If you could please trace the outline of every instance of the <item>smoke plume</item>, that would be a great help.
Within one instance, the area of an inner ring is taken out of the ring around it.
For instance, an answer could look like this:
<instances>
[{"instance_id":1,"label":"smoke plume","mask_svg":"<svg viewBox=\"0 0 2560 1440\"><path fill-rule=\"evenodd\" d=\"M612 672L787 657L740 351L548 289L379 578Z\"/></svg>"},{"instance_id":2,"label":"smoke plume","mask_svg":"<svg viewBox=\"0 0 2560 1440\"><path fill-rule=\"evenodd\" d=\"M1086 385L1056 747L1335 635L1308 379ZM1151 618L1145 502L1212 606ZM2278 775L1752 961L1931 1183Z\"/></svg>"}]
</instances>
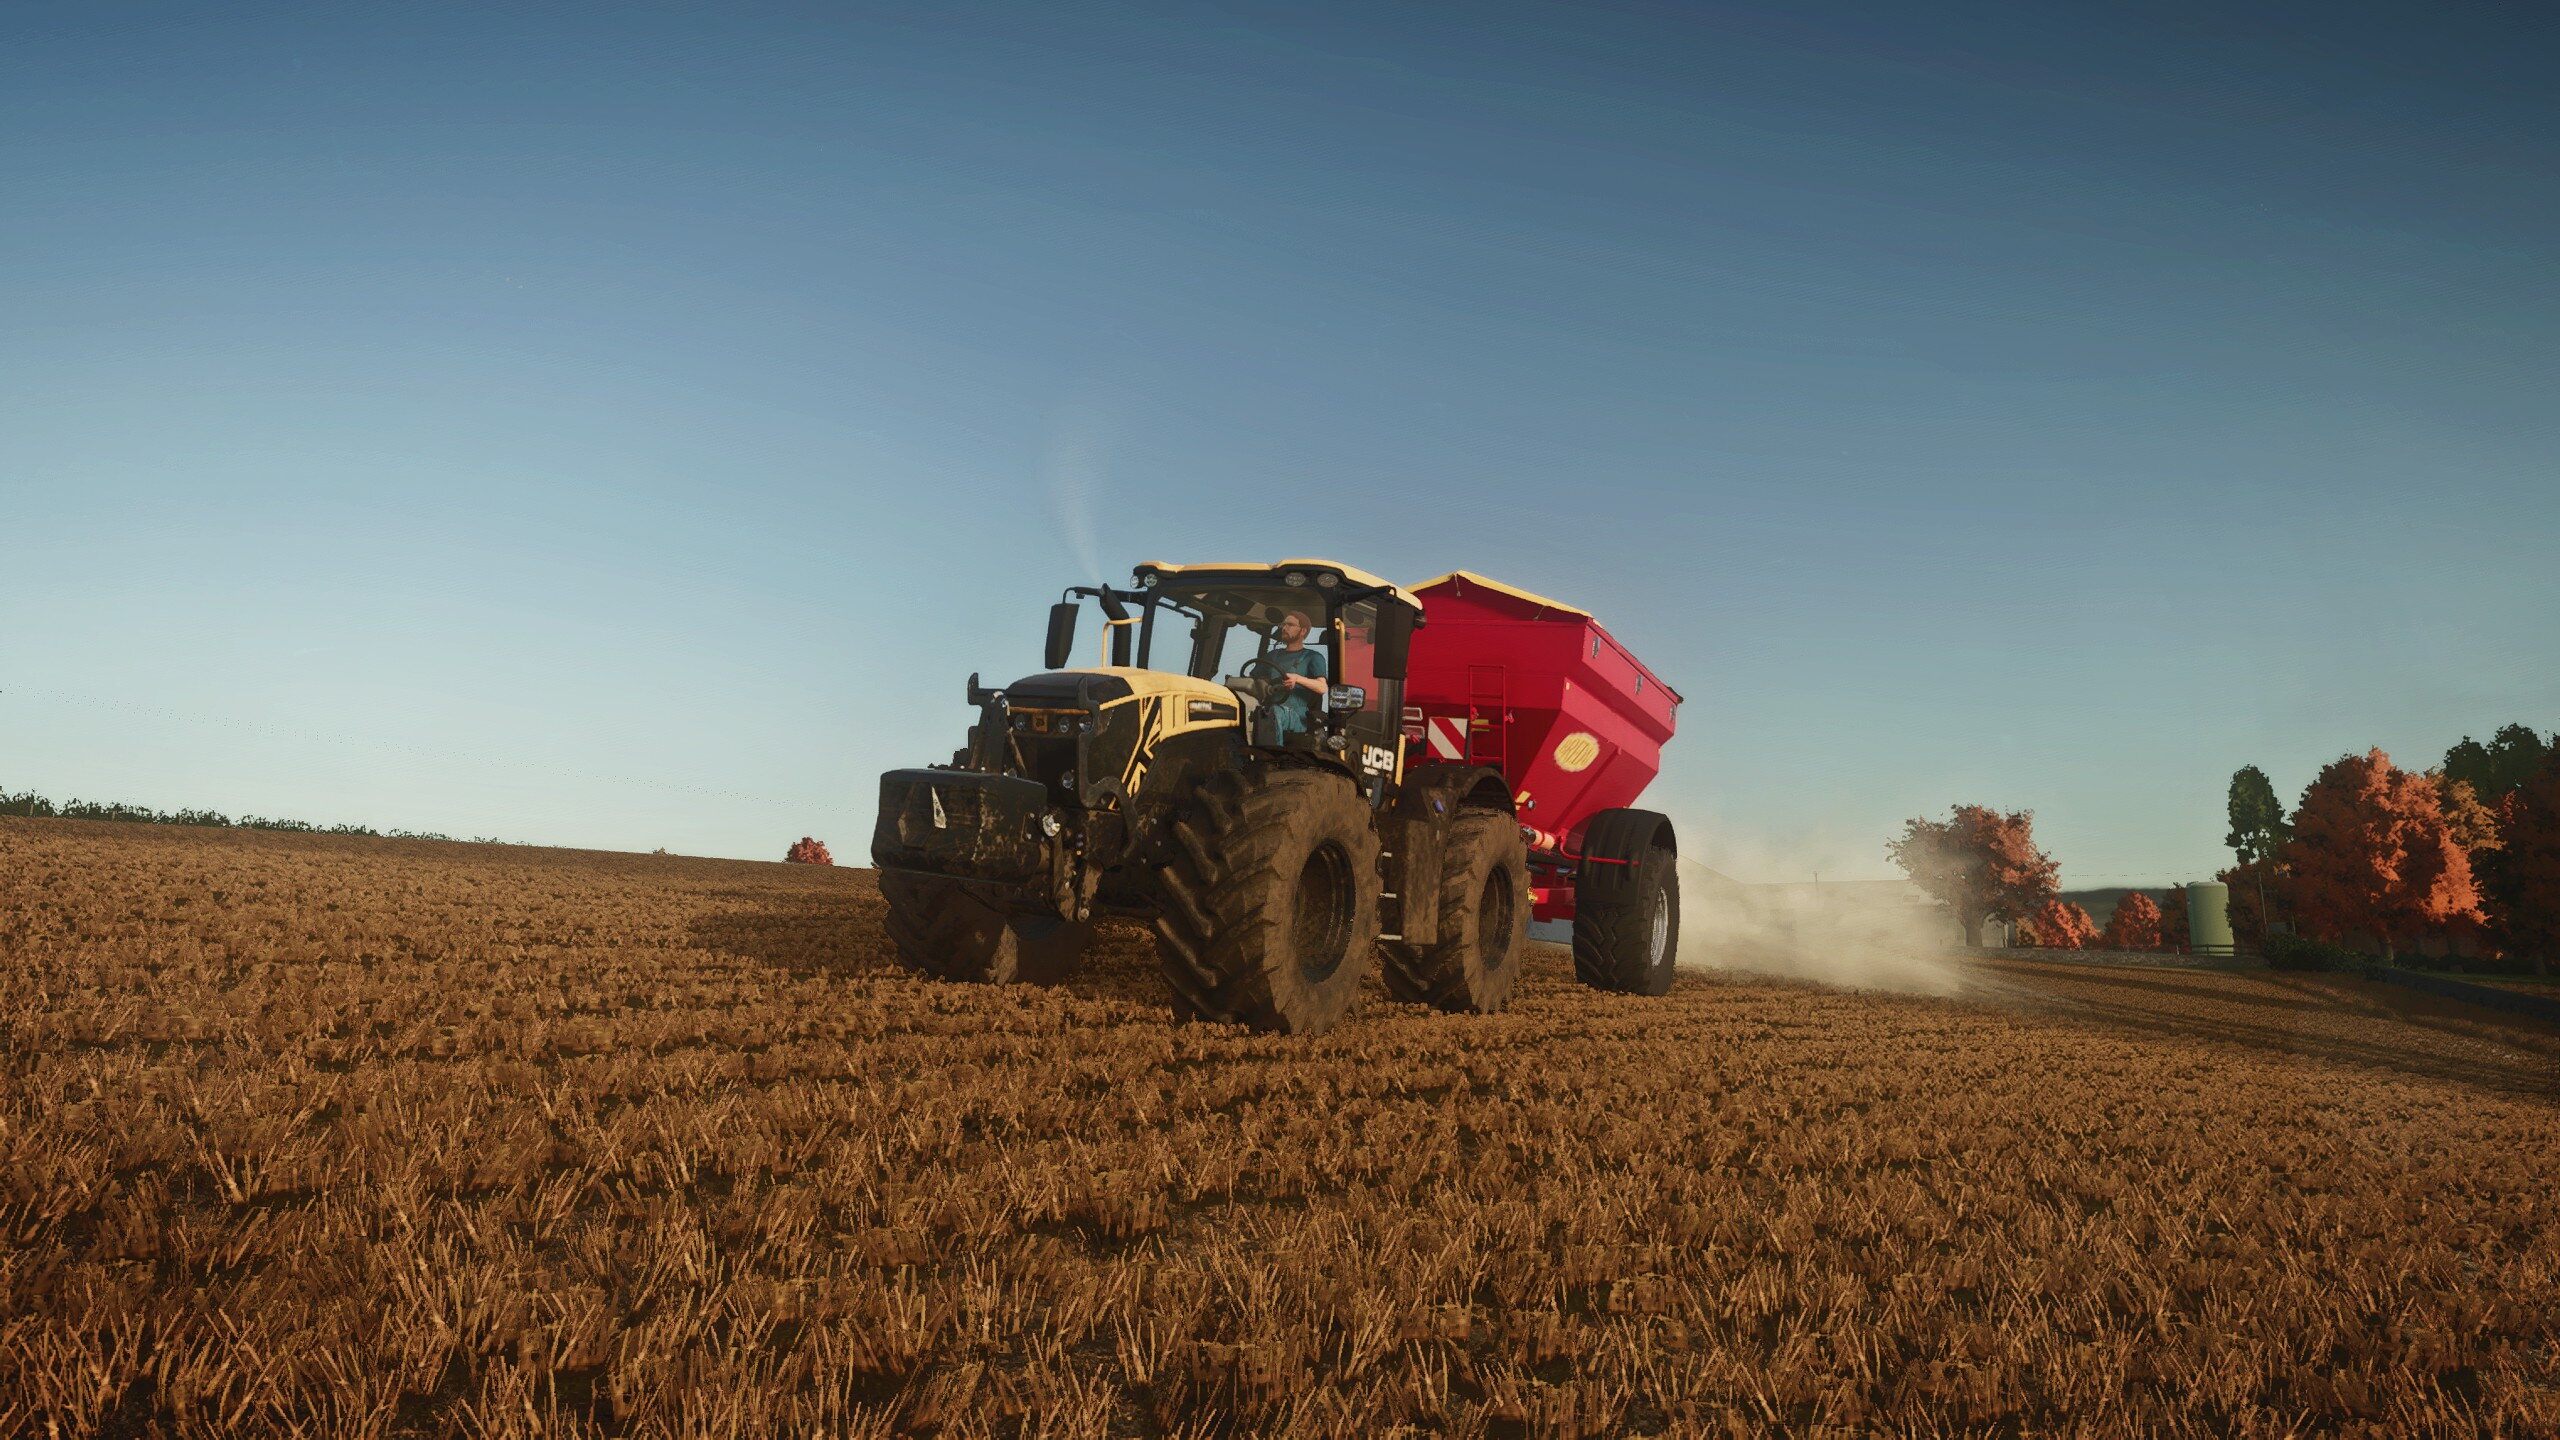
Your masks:
<instances>
[{"instance_id":1,"label":"smoke plume","mask_svg":"<svg viewBox=\"0 0 2560 1440\"><path fill-rule=\"evenodd\" d=\"M1073 406L1062 409L1054 419L1043 460L1044 477L1059 532L1089 583L1099 585L1105 580L1094 520L1110 439L1110 429L1103 411L1094 406Z\"/></svg>"}]
</instances>

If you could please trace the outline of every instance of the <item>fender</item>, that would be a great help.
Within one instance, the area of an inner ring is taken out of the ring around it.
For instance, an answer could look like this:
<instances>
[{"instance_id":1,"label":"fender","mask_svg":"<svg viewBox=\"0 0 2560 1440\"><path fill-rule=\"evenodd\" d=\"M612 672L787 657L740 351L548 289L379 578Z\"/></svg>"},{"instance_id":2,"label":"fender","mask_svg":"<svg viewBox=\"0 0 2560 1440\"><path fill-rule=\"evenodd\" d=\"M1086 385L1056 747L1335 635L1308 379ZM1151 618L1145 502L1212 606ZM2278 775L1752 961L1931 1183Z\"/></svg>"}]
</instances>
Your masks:
<instances>
[{"instance_id":1,"label":"fender","mask_svg":"<svg viewBox=\"0 0 2560 1440\"><path fill-rule=\"evenodd\" d=\"M1439 879L1447 834L1461 812L1493 812L1517 818L1515 806L1502 774L1490 767L1444 764L1408 766L1403 783L1394 787L1378 818L1385 853L1381 925L1388 939L1438 934Z\"/></svg>"}]
</instances>

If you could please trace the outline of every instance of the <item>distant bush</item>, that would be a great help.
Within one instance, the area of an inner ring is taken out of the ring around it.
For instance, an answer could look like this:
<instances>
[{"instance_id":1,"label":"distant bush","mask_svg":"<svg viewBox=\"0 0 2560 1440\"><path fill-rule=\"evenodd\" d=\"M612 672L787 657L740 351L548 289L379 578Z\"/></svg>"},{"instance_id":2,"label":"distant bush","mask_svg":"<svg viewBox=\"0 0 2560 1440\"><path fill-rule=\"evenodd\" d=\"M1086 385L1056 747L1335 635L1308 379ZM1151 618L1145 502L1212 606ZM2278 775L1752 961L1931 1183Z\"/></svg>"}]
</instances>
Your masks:
<instances>
[{"instance_id":1,"label":"distant bush","mask_svg":"<svg viewBox=\"0 0 2560 1440\"><path fill-rule=\"evenodd\" d=\"M2074 950L2090 947L2099 937L2098 930L2088 912L2078 904L2052 898L2039 908L2026 924L2033 937L2032 944L2038 947Z\"/></svg>"},{"instance_id":2,"label":"distant bush","mask_svg":"<svg viewBox=\"0 0 2560 1440\"><path fill-rule=\"evenodd\" d=\"M2142 891L2134 890L2122 897L2114 908L2100 938L2105 948L2120 950L2152 950L2161 947L2162 912L2158 904Z\"/></svg>"},{"instance_id":3,"label":"distant bush","mask_svg":"<svg viewBox=\"0 0 2560 1440\"><path fill-rule=\"evenodd\" d=\"M2268 937L2265 945L2265 957L2273 968L2284 970L2359 974L2371 977L2377 975L2384 966L2377 959L2345 946L2295 935L2280 934Z\"/></svg>"},{"instance_id":4,"label":"distant bush","mask_svg":"<svg viewBox=\"0 0 2560 1440\"><path fill-rule=\"evenodd\" d=\"M805 837L790 846L784 858L787 863L800 863L832 866L833 862L827 847L813 838Z\"/></svg>"},{"instance_id":5,"label":"distant bush","mask_svg":"<svg viewBox=\"0 0 2560 1440\"><path fill-rule=\"evenodd\" d=\"M235 819L213 810L160 811L146 806L75 799L59 804L30 790L13 794L0 790L0 815L30 818L58 818L324 834L451 841L454 837L440 833L395 829L383 831L356 824L317 825L304 821L247 815ZM510 843L491 839L479 839L474 843Z\"/></svg>"}]
</instances>

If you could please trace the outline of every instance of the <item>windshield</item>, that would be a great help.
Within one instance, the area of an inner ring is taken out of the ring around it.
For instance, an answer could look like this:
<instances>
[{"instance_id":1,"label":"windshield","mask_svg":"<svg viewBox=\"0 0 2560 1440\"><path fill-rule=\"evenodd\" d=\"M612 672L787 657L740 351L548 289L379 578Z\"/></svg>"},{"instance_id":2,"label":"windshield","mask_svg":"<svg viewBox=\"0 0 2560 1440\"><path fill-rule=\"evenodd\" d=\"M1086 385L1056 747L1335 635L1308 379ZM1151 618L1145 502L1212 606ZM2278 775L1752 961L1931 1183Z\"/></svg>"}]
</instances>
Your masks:
<instances>
[{"instance_id":1,"label":"windshield","mask_svg":"<svg viewBox=\"0 0 2560 1440\"><path fill-rule=\"evenodd\" d=\"M1324 660L1324 674L1334 682L1376 693L1375 634L1378 604L1370 599L1335 606L1334 596L1302 586L1237 584L1166 587L1160 591L1140 649L1139 664L1215 681L1246 676L1255 661L1285 646L1280 633L1284 618L1293 613L1303 616L1309 626L1301 644Z\"/></svg>"},{"instance_id":2,"label":"windshield","mask_svg":"<svg viewBox=\"0 0 2560 1440\"><path fill-rule=\"evenodd\" d=\"M1326 599L1299 586L1212 585L1197 587L1167 587L1158 593L1139 664L1213 680L1244 676L1254 661L1283 646L1279 633L1284 618L1294 612L1308 623L1303 645L1331 662Z\"/></svg>"}]
</instances>

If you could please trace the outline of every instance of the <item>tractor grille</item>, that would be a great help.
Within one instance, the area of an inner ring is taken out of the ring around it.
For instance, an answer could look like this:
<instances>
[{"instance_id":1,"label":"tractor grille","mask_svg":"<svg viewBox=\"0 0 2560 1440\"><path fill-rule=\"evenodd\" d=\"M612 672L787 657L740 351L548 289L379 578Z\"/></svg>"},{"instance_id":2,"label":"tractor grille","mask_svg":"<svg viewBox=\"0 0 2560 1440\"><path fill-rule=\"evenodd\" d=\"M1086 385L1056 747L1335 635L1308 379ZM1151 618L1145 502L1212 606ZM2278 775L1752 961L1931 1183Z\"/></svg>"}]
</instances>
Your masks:
<instances>
[{"instance_id":1,"label":"tractor grille","mask_svg":"<svg viewBox=\"0 0 2560 1440\"><path fill-rule=\"evenodd\" d=\"M1059 801L1073 803L1076 795L1063 782L1077 765L1079 745L1075 738L1051 738L1018 734L1015 739L1023 761L1025 777L1040 782Z\"/></svg>"}]
</instances>

